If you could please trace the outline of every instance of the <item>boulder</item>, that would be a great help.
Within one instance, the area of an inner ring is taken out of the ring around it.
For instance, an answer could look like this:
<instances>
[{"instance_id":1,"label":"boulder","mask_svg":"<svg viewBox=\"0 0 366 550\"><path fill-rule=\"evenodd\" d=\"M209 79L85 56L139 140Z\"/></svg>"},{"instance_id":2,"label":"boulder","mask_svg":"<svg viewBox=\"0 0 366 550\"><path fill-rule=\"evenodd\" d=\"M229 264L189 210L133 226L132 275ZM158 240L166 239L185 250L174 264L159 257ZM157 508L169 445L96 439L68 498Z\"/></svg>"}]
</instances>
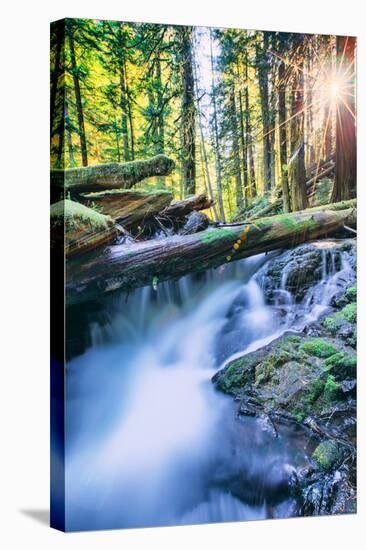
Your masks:
<instances>
[{"instance_id":1,"label":"boulder","mask_svg":"<svg viewBox=\"0 0 366 550\"><path fill-rule=\"evenodd\" d=\"M196 233L205 229L209 226L209 219L206 214L198 211L193 211L187 216L187 220L182 229L180 233L184 235L192 234Z\"/></svg>"}]
</instances>

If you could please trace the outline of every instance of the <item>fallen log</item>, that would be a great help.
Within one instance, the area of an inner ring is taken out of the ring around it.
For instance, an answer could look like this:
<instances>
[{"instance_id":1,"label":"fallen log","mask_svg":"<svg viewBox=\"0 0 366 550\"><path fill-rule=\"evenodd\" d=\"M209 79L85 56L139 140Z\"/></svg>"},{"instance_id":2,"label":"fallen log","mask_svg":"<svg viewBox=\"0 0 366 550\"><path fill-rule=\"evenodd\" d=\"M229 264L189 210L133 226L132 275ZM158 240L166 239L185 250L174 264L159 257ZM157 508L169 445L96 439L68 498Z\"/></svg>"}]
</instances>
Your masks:
<instances>
[{"instance_id":1,"label":"fallen log","mask_svg":"<svg viewBox=\"0 0 366 550\"><path fill-rule=\"evenodd\" d=\"M121 190L111 191L99 192L79 195L79 199L88 205L95 204L100 213L110 216L125 228L128 229L141 223L147 222L169 205L173 197L172 193L168 191L155 191Z\"/></svg>"},{"instance_id":2,"label":"fallen log","mask_svg":"<svg viewBox=\"0 0 366 550\"><path fill-rule=\"evenodd\" d=\"M74 193L98 191L112 189L128 189L137 183L147 178L155 176L167 176L173 171L175 164L173 160L165 155L158 155L146 160L137 160L124 163L112 163L73 168L62 170L51 170L51 186L55 186L64 191Z\"/></svg>"},{"instance_id":3,"label":"fallen log","mask_svg":"<svg viewBox=\"0 0 366 550\"><path fill-rule=\"evenodd\" d=\"M195 195L182 200L175 200L161 212L160 216L167 218L181 218L189 214L193 211L198 211L208 209L215 203L204 194L198 194L200 195Z\"/></svg>"},{"instance_id":4,"label":"fallen log","mask_svg":"<svg viewBox=\"0 0 366 550\"><path fill-rule=\"evenodd\" d=\"M345 224L351 227L356 225L356 200L351 200L288 214L283 214L258 220L254 222L232 227L214 227L193 235L171 237L164 239L147 241L133 244L110 247L107 252L83 262L68 262L67 267L67 284L66 289L67 303L72 304L93 299L104 293L117 289L128 291L134 288L217 267L227 262L278 249L289 248L307 241L332 235Z\"/></svg>"},{"instance_id":5,"label":"fallen log","mask_svg":"<svg viewBox=\"0 0 366 550\"><path fill-rule=\"evenodd\" d=\"M108 244L118 235L118 231L113 221L110 217L99 213L79 203L69 200L65 200L51 205L51 246L60 246L64 248L66 257L71 257L80 255L90 251L102 245Z\"/></svg>"}]
</instances>

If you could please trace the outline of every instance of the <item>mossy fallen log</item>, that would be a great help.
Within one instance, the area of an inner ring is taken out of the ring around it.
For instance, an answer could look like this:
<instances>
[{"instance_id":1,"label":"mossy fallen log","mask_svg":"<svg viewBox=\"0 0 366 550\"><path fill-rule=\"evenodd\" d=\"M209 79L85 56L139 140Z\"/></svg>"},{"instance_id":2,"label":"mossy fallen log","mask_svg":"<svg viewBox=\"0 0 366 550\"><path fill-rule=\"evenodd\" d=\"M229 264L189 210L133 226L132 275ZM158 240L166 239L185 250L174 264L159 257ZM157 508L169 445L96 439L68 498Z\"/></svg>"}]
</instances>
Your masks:
<instances>
[{"instance_id":1,"label":"mossy fallen log","mask_svg":"<svg viewBox=\"0 0 366 550\"><path fill-rule=\"evenodd\" d=\"M143 160L137 160L124 163L111 163L66 169L67 170L51 170L51 187L55 186L62 191L74 193L100 191L111 189L128 189L137 183L147 178L155 176L167 176L173 171L175 164L173 160L165 155L157 155L149 159Z\"/></svg>"},{"instance_id":2,"label":"mossy fallen log","mask_svg":"<svg viewBox=\"0 0 366 550\"><path fill-rule=\"evenodd\" d=\"M51 207L51 246L63 246L65 251L66 257L71 257L83 254L103 245L110 243L117 236L117 230L111 217L107 216L76 202L69 200L64 200L53 204Z\"/></svg>"},{"instance_id":3,"label":"mossy fallen log","mask_svg":"<svg viewBox=\"0 0 366 550\"><path fill-rule=\"evenodd\" d=\"M155 216L167 207L171 203L173 196L171 192L167 191L156 191L120 190L110 190L101 192L84 194L80 195L80 199L88 205L94 204L100 213L111 216L116 221L121 224L124 228L128 229L141 223L147 223Z\"/></svg>"},{"instance_id":4,"label":"mossy fallen log","mask_svg":"<svg viewBox=\"0 0 366 550\"><path fill-rule=\"evenodd\" d=\"M67 302L71 304L93 299L102 294L117 289L127 290L216 267L230 261L277 249L290 248L307 241L329 236L343 228L344 224L354 227L356 223L356 201L352 200L289 214L285 214L261 219L251 223L226 227L214 227L193 235L172 237L110 248L108 252L82 262L69 262L67 266Z\"/></svg>"}]
</instances>

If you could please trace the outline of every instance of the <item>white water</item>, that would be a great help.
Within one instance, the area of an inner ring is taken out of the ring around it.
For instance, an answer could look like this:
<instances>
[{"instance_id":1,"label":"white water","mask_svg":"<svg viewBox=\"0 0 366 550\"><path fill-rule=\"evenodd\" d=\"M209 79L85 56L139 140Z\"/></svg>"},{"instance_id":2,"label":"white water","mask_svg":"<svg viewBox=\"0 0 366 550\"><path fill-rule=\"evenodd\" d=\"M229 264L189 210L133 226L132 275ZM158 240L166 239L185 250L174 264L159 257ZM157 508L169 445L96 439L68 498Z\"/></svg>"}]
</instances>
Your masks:
<instances>
[{"instance_id":1,"label":"white water","mask_svg":"<svg viewBox=\"0 0 366 550\"><path fill-rule=\"evenodd\" d=\"M259 348L290 328L298 329L324 311L333 295L350 275L351 268L344 253L341 268L337 273L334 262L325 261L322 281L311 289L300 306L286 293L284 276L280 289L286 298L272 306L266 305L260 283L261 268L268 258L263 255L208 272L199 280L186 277L177 282L159 284L156 292L150 288L139 289L129 296L119 295L106 303L109 321L104 327L95 322L90 327L93 344L83 355L71 361L67 368L66 461L66 523L69 530L193 523L290 516L296 513L296 504L277 488L289 477L293 466L306 460L306 453L292 442L293 433L275 440L258 419L235 420L232 399L214 390L211 380L214 373L230 359ZM232 489L231 479L239 477L241 481L239 493Z\"/></svg>"}]
</instances>

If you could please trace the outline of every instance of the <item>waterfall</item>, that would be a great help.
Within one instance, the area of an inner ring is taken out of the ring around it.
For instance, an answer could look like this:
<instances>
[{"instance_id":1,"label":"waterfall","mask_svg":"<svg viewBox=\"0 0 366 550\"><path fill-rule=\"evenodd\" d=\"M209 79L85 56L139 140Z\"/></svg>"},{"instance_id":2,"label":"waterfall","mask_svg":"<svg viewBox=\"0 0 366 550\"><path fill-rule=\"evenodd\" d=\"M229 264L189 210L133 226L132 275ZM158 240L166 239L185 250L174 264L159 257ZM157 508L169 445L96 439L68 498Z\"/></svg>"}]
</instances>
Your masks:
<instances>
[{"instance_id":1,"label":"waterfall","mask_svg":"<svg viewBox=\"0 0 366 550\"><path fill-rule=\"evenodd\" d=\"M105 301L109 322L102 324L95 320L90 326L91 345L84 354L71 360L67 365L66 384L66 525L71 530L181 524L291 516L296 512L296 502L279 489L301 457L291 451L285 437L274 440L255 417L239 421L234 417L232 400L214 389L211 379L216 370L233 358L263 346L290 328L298 330L325 311L333 297L354 274L347 254L324 249L322 253L323 265L322 280L310 288L300 305L286 289L286 269L282 275L275 304L267 305L261 281L263 270L274 254L262 255L233 263L197 276L190 276L134 291L128 296L117 292ZM244 494L236 495L229 484L239 471L246 481Z\"/></svg>"}]
</instances>

